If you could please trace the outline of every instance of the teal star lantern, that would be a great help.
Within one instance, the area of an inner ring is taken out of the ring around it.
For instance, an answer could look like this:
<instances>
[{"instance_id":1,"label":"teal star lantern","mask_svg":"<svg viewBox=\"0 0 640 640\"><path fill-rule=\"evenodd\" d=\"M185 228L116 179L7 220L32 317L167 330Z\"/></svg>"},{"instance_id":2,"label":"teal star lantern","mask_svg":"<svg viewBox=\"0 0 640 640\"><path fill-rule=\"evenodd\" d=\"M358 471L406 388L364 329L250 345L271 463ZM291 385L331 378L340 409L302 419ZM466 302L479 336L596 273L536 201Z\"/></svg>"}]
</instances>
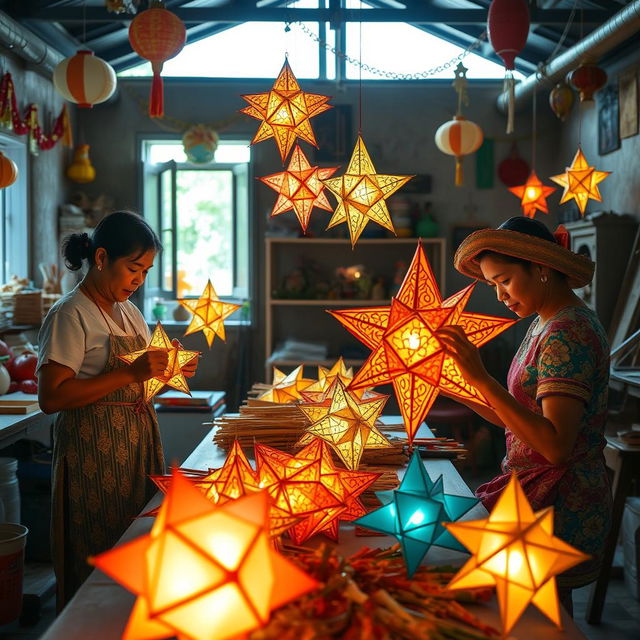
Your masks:
<instances>
[{"instance_id":1,"label":"teal star lantern","mask_svg":"<svg viewBox=\"0 0 640 640\"><path fill-rule=\"evenodd\" d=\"M442 474L434 482L430 479L417 450L415 450L399 488L394 491L391 502L358 519L355 523L369 529L394 536L400 543L409 578L413 575L429 549L433 545L466 552L466 547L456 540L443 526L443 522L452 522L458 519L479 502L477 498L447 494L444 491Z\"/></svg>"}]
</instances>

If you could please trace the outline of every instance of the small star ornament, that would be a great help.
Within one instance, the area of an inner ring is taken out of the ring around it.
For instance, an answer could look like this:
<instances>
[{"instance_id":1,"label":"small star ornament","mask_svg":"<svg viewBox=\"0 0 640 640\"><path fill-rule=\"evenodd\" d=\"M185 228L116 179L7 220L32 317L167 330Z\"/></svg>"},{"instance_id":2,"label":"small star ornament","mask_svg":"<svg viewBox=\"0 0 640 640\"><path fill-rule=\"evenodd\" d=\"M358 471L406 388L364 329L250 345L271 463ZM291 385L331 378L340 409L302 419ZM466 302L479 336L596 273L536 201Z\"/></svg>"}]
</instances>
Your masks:
<instances>
[{"instance_id":1,"label":"small star ornament","mask_svg":"<svg viewBox=\"0 0 640 640\"><path fill-rule=\"evenodd\" d=\"M303 365L299 365L289 374L285 374L274 366L273 375L273 381L270 388L258 397L259 400L284 404L292 404L299 401L303 398L302 393L305 389L316 381L303 378Z\"/></svg>"},{"instance_id":2,"label":"small star ornament","mask_svg":"<svg viewBox=\"0 0 640 640\"><path fill-rule=\"evenodd\" d=\"M209 279L201 296L197 299L178 299L179 303L193 314L191 321L185 332L185 336L201 330L204 334L210 348L216 335L224 341L226 338L224 325L223 321L242 306L240 305L220 301L212 284Z\"/></svg>"},{"instance_id":3,"label":"small star ornament","mask_svg":"<svg viewBox=\"0 0 640 640\"><path fill-rule=\"evenodd\" d=\"M322 366L318 366L318 380L304 389L302 393L304 400L310 403L321 403L328 397L333 390L335 383L339 380L348 385L353 377L353 372L352 368L347 368L341 356L330 369Z\"/></svg>"},{"instance_id":4,"label":"small star ornament","mask_svg":"<svg viewBox=\"0 0 640 640\"><path fill-rule=\"evenodd\" d=\"M547 197L556 190L556 188L544 185L533 170L532 170L525 184L513 187L509 187L509 191L519 198L524 216L534 218L537 210L548 215L549 212L546 200Z\"/></svg>"}]
</instances>

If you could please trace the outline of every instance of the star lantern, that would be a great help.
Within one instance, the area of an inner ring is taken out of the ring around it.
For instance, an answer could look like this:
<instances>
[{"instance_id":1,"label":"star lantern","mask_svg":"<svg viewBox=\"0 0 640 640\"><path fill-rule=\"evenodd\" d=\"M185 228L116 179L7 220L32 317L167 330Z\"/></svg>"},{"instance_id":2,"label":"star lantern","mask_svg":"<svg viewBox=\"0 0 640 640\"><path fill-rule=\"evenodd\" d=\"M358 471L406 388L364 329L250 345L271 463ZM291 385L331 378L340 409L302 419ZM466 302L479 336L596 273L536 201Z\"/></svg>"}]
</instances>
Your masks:
<instances>
[{"instance_id":1,"label":"star lantern","mask_svg":"<svg viewBox=\"0 0 640 640\"><path fill-rule=\"evenodd\" d=\"M226 339L223 321L242 306L221 301L218 297L212 284L209 279L201 296L197 299L177 299L182 306L193 314L191 321L184 336L200 331L204 334L210 348L217 334L222 340Z\"/></svg>"},{"instance_id":2,"label":"star lantern","mask_svg":"<svg viewBox=\"0 0 640 640\"><path fill-rule=\"evenodd\" d=\"M322 403L300 404L299 408L312 423L305 429L308 434L319 437L330 445L348 469L357 470L365 448L387 448L391 446L386 437L380 432L375 423L388 399L388 396L379 396L367 399L362 399L347 389L343 381L337 380L333 395Z\"/></svg>"},{"instance_id":3,"label":"star lantern","mask_svg":"<svg viewBox=\"0 0 640 640\"><path fill-rule=\"evenodd\" d=\"M261 492L218 506L213 505L176 470L173 481L150 533L93 558L93 564L138 596L123 636L124 640L149 640L176 636L198 640L221 640L238 637L265 625L274 609L316 588L316 582L273 549L268 534L268 494Z\"/></svg>"},{"instance_id":4,"label":"star lantern","mask_svg":"<svg viewBox=\"0 0 640 640\"><path fill-rule=\"evenodd\" d=\"M348 166L344 175L324 180L324 185L337 197L338 203L327 229L346 222L348 227L353 248L368 222L372 221L395 233L392 221L385 200L415 176L377 174L362 138L359 135Z\"/></svg>"},{"instance_id":5,"label":"star lantern","mask_svg":"<svg viewBox=\"0 0 640 640\"><path fill-rule=\"evenodd\" d=\"M55 68L53 74L53 83L58 92L67 100L76 104L82 108L90 108L95 104L102 103L112 96L115 90L117 81L115 71L107 62L96 56L90 50L80 50L73 56L63 59Z\"/></svg>"},{"instance_id":6,"label":"star lantern","mask_svg":"<svg viewBox=\"0 0 640 640\"><path fill-rule=\"evenodd\" d=\"M537 176L533 169L525 184L508 188L508 190L520 199L524 216L534 219L536 211L540 211L547 214L549 213L546 198L557 189L556 188L544 185Z\"/></svg>"},{"instance_id":7,"label":"star lantern","mask_svg":"<svg viewBox=\"0 0 640 640\"><path fill-rule=\"evenodd\" d=\"M463 589L495 585L505 637L509 633L528 605L532 603L560 627L561 620L555 576L590 558L553 535L553 506L534 513L514 473L487 519L444 524L446 528L474 554L447 585L451 589Z\"/></svg>"},{"instance_id":8,"label":"star lantern","mask_svg":"<svg viewBox=\"0 0 640 640\"><path fill-rule=\"evenodd\" d=\"M303 378L303 365L299 365L289 374L285 374L274 366L273 375L273 381L271 387L258 397L259 400L284 404L292 404L302 399L302 392L316 381Z\"/></svg>"},{"instance_id":9,"label":"star lantern","mask_svg":"<svg viewBox=\"0 0 640 640\"><path fill-rule=\"evenodd\" d=\"M285 171L263 177L259 179L278 193L278 198L271 212L271 218L293 209L303 231L306 233L312 211L316 207L329 211L333 211L324 191L322 180L326 179L334 174L338 167L321 168L316 166L311 166L308 160L297 144L294 148L288 167Z\"/></svg>"},{"instance_id":10,"label":"star lantern","mask_svg":"<svg viewBox=\"0 0 640 640\"><path fill-rule=\"evenodd\" d=\"M464 308L473 290L475 283L443 301L434 276L420 242L411 264L399 291L389 307L368 307L328 311L373 352L354 376L349 388L354 390L392 382L410 443L441 389L445 390L451 395L486 406L486 400L479 391L466 382L454 360L445 353L443 346L436 336L436 331L444 326L459 325L473 344L480 347L512 325L516 321L475 313L465 312Z\"/></svg>"},{"instance_id":11,"label":"star lantern","mask_svg":"<svg viewBox=\"0 0 640 640\"><path fill-rule=\"evenodd\" d=\"M158 322L152 335L150 343L146 348L123 355L117 356L123 361L130 364L147 351L165 351L168 355L168 364L163 375L147 379L143 384L144 401L148 401L153 397L166 385L190 395L186 379L182 371L183 367L199 355L199 351L189 351L172 344L160 322Z\"/></svg>"},{"instance_id":12,"label":"star lantern","mask_svg":"<svg viewBox=\"0 0 640 640\"><path fill-rule=\"evenodd\" d=\"M318 366L318 380L304 389L302 392L303 399L310 403L321 403L329 396L338 380L343 382L348 386L353 377L353 372L352 368L347 368L341 356L330 369L322 366Z\"/></svg>"},{"instance_id":13,"label":"star lantern","mask_svg":"<svg viewBox=\"0 0 640 640\"><path fill-rule=\"evenodd\" d=\"M601 202L602 198L598 186L612 172L598 171L593 166L589 166L580 146L579 146L571 165L565 169L565 173L550 177L550 179L559 185L564 189L560 202L562 204L574 199L580 212L583 217L589 198Z\"/></svg>"},{"instance_id":14,"label":"star lantern","mask_svg":"<svg viewBox=\"0 0 640 640\"><path fill-rule=\"evenodd\" d=\"M409 578L413 575L432 545L463 551L467 550L443 527L443 522L450 522L456 520L466 513L479 502L477 498L444 493L443 478L441 474L434 483L430 478L416 449L413 454L399 488L393 491L392 501L355 521L357 525L396 537L400 543Z\"/></svg>"},{"instance_id":15,"label":"star lantern","mask_svg":"<svg viewBox=\"0 0 640 640\"><path fill-rule=\"evenodd\" d=\"M331 108L327 103L330 97L302 91L286 59L284 64L271 90L267 93L242 95L242 98L250 105L239 111L262 122L251 143L255 144L271 138L275 139L283 164L289 153L297 137L317 148L318 146L309 119Z\"/></svg>"}]
</instances>

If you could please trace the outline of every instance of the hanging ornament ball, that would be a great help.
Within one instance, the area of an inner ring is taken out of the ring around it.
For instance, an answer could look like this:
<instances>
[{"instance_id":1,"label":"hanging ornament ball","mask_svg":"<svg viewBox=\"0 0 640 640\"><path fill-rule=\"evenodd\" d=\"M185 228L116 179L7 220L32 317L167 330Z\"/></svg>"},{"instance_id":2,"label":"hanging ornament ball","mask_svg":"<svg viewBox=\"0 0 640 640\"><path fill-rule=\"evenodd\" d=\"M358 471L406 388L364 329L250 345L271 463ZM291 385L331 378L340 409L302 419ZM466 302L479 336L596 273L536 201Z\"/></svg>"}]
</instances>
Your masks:
<instances>
[{"instance_id":1,"label":"hanging ornament ball","mask_svg":"<svg viewBox=\"0 0 640 640\"><path fill-rule=\"evenodd\" d=\"M579 92L581 102L593 100L593 94L605 85L607 81L607 75L605 71L593 63L586 62L582 64L570 73L570 82Z\"/></svg>"},{"instance_id":2,"label":"hanging ornament ball","mask_svg":"<svg viewBox=\"0 0 640 640\"><path fill-rule=\"evenodd\" d=\"M84 145L80 145L75 149L73 162L67 169L66 174L69 179L78 183L87 183L92 182L95 178L96 173L94 168L91 164L89 153L90 146L85 144Z\"/></svg>"},{"instance_id":3,"label":"hanging ornament ball","mask_svg":"<svg viewBox=\"0 0 640 640\"><path fill-rule=\"evenodd\" d=\"M526 0L493 0L489 8L487 22L488 34L490 42L497 55L502 59L507 70L515 70L515 58L524 47L528 36L530 23L528 6Z\"/></svg>"},{"instance_id":4,"label":"hanging ornament ball","mask_svg":"<svg viewBox=\"0 0 640 640\"><path fill-rule=\"evenodd\" d=\"M203 164L211 162L214 158L215 152L218 145L218 134L211 128L200 123L189 128L183 136L182 141L184 150L188 160L195 164Z\"/></svg>"},{"instance_id":5,"label":"hanging ornament ball","mask_svg":"<svg viewBox=\"0 0 640 640\"><path fill-rule=\"evenodd\" d=\"M481 128L477 124L458 115L451 120L441 125L436 132L435 137L435 142L439 149L446 154L455 156L456 160L456 179L455 184L459 187L462 183L462 157L475 152L481 146L483 139L483 133Z\"/></svg>"},{"instance_id":6,"label":"hanging ornament ball","mask_svg":"<svg viewBox=\"0 0 640 640\"><path fill-rule=\"evenodd\" d=\"M549 95L549 103L551 108L554 113L561 121L565 120L573 105L574 99L574 93L566 82L559 82L551 91Z\"/></svg>"},{"instance_id":7,"label":"hanging ornament ball","mask_svg":"<svg viewBox=\"0 0 640 640\"><path fill-rule=\"evenodd\" d=\"M498 176L502 183L509 187L525 184L530 173L530 168L528 164L519 154L517 146L514 142L511 149L510 155L499 163L497 170Z\"/></svg>"},{"instance_id":8,"label":"hanging ornament ball","mask_svg":"<svg viewBox=\"0 0 640 640\"><path fill-rule=\"evenodd\" d=\"M114 70L107 62L96 56L90 50L80 50L75 55L61 61L54 70L53 77L54 84L59 93L68 101L78 104L79 107L90 108L95 104L102 103L112 96L116 87L116 75Z\"/></svg>"},{"instance_id":9,"label":"hanging ornament ball","mask_svg":"<svg viewBox=\"0 0 640 640\"><path fill-rule=\"evenodd\" d=\"M18 174L18 170L14 161L0 152L0 188L5 188L10 186L16 181Z\"/></svg>"}]
</instances>

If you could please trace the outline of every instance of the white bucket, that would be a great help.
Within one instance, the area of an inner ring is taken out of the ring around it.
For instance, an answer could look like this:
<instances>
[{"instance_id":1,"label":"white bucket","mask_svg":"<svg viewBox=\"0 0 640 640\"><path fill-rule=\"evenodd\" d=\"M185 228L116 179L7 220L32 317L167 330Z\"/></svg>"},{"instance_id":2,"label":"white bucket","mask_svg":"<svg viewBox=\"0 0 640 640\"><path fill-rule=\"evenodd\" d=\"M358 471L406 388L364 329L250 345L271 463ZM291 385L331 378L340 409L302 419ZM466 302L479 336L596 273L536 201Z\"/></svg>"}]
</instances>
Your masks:
<instances>
[{"instance_id":1,"label":"white bucket","mask_svg":"<svg viewBox=\"0 0 640 640\"><path fill-rule=\"evenodd\" d=\"M16 473L18 464L16 458L0 457L0 522L16 523L20 523L20 498L18 482Z\"/></svg>"},{"instance_id":2,"label":"white bucket","mask_svg":"<svg viewBox=\"0 0 640 640\"><path fill-rule=\"evenodd\" d=\"M24 564L24 552L28 530L24 525L13 523L0 523L0 625L11 622L19 617L22 606L22 595Z\"/></svg>"}]
</instances>

